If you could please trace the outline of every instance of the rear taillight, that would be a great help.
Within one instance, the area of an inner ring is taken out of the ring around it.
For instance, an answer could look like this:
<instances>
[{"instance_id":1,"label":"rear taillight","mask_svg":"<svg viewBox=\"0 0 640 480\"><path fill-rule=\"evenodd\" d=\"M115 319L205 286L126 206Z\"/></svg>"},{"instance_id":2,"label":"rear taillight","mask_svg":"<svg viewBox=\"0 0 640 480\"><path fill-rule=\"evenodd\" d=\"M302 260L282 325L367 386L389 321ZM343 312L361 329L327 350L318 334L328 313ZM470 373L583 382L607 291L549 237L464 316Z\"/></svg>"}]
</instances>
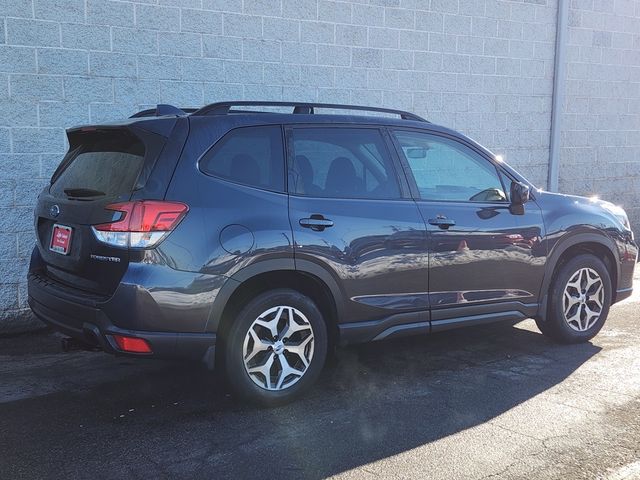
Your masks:
<instances>
[{"instance_id":1,"label":"rear taillight","mask_svg":"<svg viewBox=\"0 0 640 480\"><path fill-rule=\"evenodd\" d=\"M99 241L113 246L139 248L150 248L155 246L176 227L188 211L188 206L184 203L152 200L145 200L110 204L104 208L121 213L120 218L112 222L93 226L92 230Z\"/></svg>"}]
</instances>

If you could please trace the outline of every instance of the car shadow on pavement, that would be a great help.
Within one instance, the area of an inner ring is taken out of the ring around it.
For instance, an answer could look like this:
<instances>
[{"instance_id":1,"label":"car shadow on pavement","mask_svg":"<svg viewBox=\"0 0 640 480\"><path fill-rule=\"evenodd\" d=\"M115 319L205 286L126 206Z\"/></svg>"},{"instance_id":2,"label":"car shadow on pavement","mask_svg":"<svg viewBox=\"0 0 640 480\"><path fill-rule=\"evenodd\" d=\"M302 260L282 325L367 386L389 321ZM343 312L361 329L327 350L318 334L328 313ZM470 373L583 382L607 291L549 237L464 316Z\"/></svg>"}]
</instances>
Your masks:
<instances>
[{"instance_id":1,"label":"car shadow on pavement","mask_svg":"<svg viewBox=\"0 0 640 480\"><path fill-rule=\"evenodd\" d=\"M321 378L309 395L290 405L272 409L259 409L239 403L213 375L199 366L161 362L142 362L86 352L50 355L67 359L53 364L46 373L41 365L21 374L61 382L65 387L44 395L35 395L0 404L0 448L3 458L0 477L15 478L28 471L30 477L75 477L112 478L116 476L238 478L256 477L279 478L323 478L399 454L491 420L563 381L601 349L591 343L558 347L545 339L527 323L519 325L500 324L339 349L326 367Z\"/></svg>"}]
</instances>

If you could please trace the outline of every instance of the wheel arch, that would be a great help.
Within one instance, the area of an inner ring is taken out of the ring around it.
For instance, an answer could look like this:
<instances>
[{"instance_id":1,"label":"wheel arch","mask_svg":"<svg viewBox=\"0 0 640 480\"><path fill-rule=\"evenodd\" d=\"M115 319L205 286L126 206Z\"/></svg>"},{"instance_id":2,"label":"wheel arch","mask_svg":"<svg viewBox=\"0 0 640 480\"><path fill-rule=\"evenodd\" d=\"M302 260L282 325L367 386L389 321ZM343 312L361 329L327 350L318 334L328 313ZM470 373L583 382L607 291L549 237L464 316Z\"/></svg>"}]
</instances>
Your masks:
<instances>
[{"instance_id":1,"label":"wheel arch","mask_svg":"<svg viewBox=\"0 0 640 480\"><path fill-rule=\"evenodd\" d=\"M611 239L603 234L593 233L578 233L559 241L554 247L547 260L547 266L541 288L541 295L542 299L537 317L544 321L548 312L548 296L552 281L557 271L568 261L578 255L587 253L594 255L602 260L609 272L612 284L612 294L614 299L618 283L619 267L619 255L614 243Z\"/></svg>"},{"instance_id":2,"label":"wheel arch","mask_svg":"<svg viewBox=\"0 0 640 480\"><path fill-rule=\"evenodd\" d=\"M291 262L283 262L279 260L267 260L240 270L226 282L217 295L206 328L207 332L215 332L219 338L224 339L225 334L243 303L249 298L265 291L280 288L289 288L297 291L311 298L320 310L327 323L330 344L335 345L338 339L338 329L337 325L342 311L342 293L337 283L328 272L311 262L302 262L301 268L292 268Z\"/></svg>"}]
</instances>

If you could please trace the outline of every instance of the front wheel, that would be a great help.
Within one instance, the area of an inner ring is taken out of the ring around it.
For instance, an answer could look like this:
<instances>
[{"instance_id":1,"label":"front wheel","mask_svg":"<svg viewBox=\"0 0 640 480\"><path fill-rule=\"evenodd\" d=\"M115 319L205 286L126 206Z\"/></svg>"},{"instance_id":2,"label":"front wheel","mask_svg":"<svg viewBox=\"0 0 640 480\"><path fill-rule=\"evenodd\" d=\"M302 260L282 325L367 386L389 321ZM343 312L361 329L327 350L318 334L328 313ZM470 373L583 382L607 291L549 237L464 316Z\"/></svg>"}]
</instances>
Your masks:
<instances>
[{"instance_id":1,"label":"front wheel","mask_svg":"<svg viewBox=\"0 0 640 480\"><path fill-rule=\"evenodd\" d=\"M274 406L289 402L304 392L318 377L325 361L327 350L327 329L321 314L312 300L296 291L287 289L279 289L263 293L247 303L236 318L229 331L225 344L225 362L228 381L236 393L245 399L263 406Z\"/></svg>"},{"instance_id":2,"label":"front wheel","mask_svg":"<svg viewBox=\"0 0 640 480\"><path fill-rule=\"evenodd\" d=\"M612 289L610 275L604 263L594 255L582 254L573 258L563 265L555 275L549 295L550 305L546 321L536 320L542 333L556 341L563 343L576 343L585 342L593 338L603 326L607 317L612 298Z\"/></svg>"}]
</instances>

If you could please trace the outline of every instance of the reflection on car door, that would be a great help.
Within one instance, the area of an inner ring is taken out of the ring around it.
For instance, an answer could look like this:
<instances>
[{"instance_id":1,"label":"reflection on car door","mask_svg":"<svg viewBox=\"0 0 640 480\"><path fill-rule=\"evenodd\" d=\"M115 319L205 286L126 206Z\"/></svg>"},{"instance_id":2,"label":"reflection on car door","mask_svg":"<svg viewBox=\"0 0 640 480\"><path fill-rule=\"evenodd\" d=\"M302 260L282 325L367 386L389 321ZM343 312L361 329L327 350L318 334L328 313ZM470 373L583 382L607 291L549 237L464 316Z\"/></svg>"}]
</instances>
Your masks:
<instances>
[{"instance_id":1,"label":"reflection on car door","mask_svg":"<svg viewBox=\"0 0 640 480\"><path fill-rule=\"evenodd\" d=\"M508 174L470 145L453 138L419 131L399 130L395 132L397 145L418 195L417 203L425 221L429 236L430 253L429 290L431 308L432 330L444 329L466 323L479 323L510 318L521 319L534 314L537 309L537 298L544 270L545 250L541 244L543 223L539 207L532 201L526 204L522 215L512 214L507 192L511 181Z\"/></svg>"},{"instance_id":2,"label":"reflection on car door","mask_svg":"<svg viewBox=\"0 0 640 480\"><path fill-rule=\"evenodd\" d=\"M353 127L295 127L287 129L289 168L289 209L294 238L296 266L300 268L305 261L328 269L342 287L345 300L344 316L338 321L348 323L368 321L389 327L399 323L415 322L417 330L428 331L428 257L424 224L415 202L409 197L405 179L400 177L390 150L391 146L379 128Z\"/></svg>"}]
</instances>

